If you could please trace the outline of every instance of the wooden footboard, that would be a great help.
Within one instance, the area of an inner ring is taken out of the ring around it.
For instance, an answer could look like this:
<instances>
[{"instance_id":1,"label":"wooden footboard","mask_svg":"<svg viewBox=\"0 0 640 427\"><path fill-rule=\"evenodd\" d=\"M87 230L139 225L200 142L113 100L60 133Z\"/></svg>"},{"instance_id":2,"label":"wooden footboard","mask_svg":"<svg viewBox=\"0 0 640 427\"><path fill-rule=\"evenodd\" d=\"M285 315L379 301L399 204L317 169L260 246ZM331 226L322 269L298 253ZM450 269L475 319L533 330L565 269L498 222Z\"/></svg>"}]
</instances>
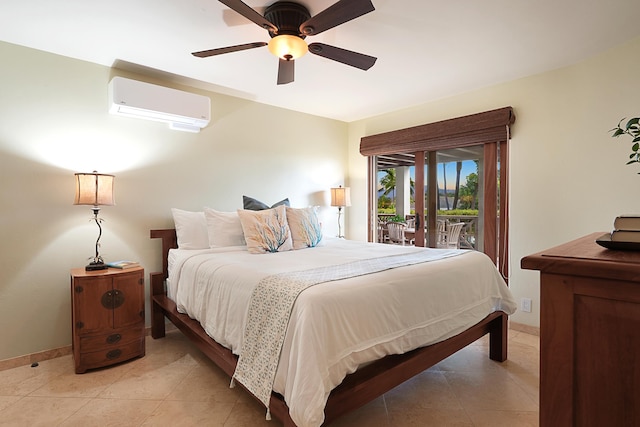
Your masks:
<instances>
[{"instance_id":1,"label":"wooden footboard","mask_svg":"<svg viewBox=\"0 0 640 427\"><path fill-rule=\"evenodd\" d=\"M447 340L400 355L391 355L370 364L345 378L343 382L331 392L325 410L325 424L371 401L416 375L441 361L485 335L490 334L489 358L501 362L507 359L507 324L508 316L502 312L494 312L474 326ZM152 338L160 338L165 336L165 316L179 329L209 358L231 377L236 369L237 357L232 352L216 342L206 334L198 322L177 311L175 303L166 296L164 281L167 276L167 262L169 249L177 247L175 229L151 230L150 238L162 238L163 272L150 273L152 329ZM282 396L274 392L270 401L271 414L282 421L285 427L296 427L290 417L288 408Z\"/></svg>"}]
</instances>

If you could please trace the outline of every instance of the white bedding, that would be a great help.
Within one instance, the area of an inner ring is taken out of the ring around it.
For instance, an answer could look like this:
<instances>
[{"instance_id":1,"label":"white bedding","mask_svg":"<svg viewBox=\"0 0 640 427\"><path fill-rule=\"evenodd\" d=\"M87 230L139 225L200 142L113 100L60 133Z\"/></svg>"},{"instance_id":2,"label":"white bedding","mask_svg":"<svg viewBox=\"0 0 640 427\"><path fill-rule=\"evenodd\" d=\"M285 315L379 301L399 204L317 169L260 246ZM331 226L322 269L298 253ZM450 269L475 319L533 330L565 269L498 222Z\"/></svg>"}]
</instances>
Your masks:
<instances>
[{"instance_id":1,"label":"white bedding","mask_svg":"<svg viewBox=\"0 0 640 427\"><path fill-rule=\"evenodd\" d=\"M460 255L443 259L317 285L302 292L295 303L277 371L273 390L284 395L292 418L299 427L316 427L322 424L324 405L331 390L360 365L390 354L402 353L449 338L472 326L494 311L501 310L509 314L515 312L516 304L507 287L489 258L478 252L461 250ZM437 251L441 250L356 242L325 237L326 245L315 248L262 255L249 254L244 246L199 250L172 250L169 257L168 295L175 301L180 311L199 321L207 333L219 343L239 354L242 344L246 313L253 288L263 277L287 271L302 270L363 259L416 251Z\"/></svg>"}]
</instances>

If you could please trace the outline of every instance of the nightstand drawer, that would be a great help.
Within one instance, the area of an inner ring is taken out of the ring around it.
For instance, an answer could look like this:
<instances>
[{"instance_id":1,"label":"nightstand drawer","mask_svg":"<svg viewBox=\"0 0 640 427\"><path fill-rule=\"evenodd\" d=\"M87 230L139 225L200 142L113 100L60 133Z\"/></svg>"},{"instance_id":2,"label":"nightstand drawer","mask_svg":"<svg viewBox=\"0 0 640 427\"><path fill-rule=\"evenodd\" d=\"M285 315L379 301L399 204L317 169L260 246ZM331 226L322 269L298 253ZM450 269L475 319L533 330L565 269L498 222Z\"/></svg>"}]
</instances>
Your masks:
<instances>
[{"instance_id":1,"label":"nightstand drawer","mask_svg":"<svg viewBox=\"0 0 640 427\"><path fill-rule=\"evenodd\" d=\"M80 352L83 353L92 352L104 349L109 349L127 344L133 341L138 341L144 338L144 328L140 327L139 328L129 329L124 329L109 331L109 333L97 335L85 336L80 336Z\"/></svg>"},{"instance_id":2,"label":"nightstand drawer","mask_svg":"<svg viewBox=\"0 0 640 427\"><path fill-rule=\"evenodd\" d=\"M86 368L99 367L117 363L131 359L131 358L144 355L144 340L140 340L117 346L110 347L96 352L82 353L82 364L86 366Z\"/></svg>"}]
</instances>

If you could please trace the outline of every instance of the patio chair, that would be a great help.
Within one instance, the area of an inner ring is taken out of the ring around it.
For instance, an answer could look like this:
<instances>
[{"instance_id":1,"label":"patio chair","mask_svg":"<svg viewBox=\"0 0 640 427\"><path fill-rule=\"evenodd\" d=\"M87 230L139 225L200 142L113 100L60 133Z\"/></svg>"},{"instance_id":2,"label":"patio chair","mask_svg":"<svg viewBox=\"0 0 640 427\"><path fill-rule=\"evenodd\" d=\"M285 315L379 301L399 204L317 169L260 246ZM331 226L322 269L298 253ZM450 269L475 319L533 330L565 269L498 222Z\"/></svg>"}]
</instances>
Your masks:
<instances>
[{"instance_id":1,"label":"patio chair","mask_svg":"<svg viewBox=\"0 0 640 427\"><path fill-rule=\"evenodd\" d=\"M387 223L388 235L389 241L392 243L398 243L404 246L406 241L404 231L406 228L406 224L402 223L392 222Z\"/></svg>"},{"instance_id":2,"label":"patio chair","mask_svg":"<svg viewBox=\"0 0 640 427\"><path fill-rule=\"evenodd\" d=\"M438 232L437 247L440 248L460 249L460 234L465 224L466 223L460 222L461 223L446 224L444 232L440 232L440 225Z\"/></svg>"},{"instance_id":3,"label":"patio chair","mask_svg":"<svg viewBox=\"0 0 640 427\"><path fill-rule=\"evenodd\" d=\"M378 236L378 240L376 240L380 243L385 243L388 239L388 235L387 222L380 219L378 219L377 228Z\"/></svg>"}]
</instances>

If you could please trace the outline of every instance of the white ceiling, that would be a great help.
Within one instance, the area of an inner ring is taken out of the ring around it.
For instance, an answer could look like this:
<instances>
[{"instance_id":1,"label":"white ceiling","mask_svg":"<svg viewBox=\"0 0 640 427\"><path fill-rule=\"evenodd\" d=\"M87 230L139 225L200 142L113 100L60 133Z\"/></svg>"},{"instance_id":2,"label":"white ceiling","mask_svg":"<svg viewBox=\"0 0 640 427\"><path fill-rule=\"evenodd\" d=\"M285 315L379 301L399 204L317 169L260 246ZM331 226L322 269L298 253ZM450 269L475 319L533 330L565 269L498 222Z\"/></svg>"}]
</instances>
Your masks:
<instances>
[{"instance_id":1,"label":"white ceiling","mask_svg":"<svg viewBox=\"0 0 640 427\"><path fill-rule=\"evenodd\" d=\"M375 11L308 39L375 56L379 59L369 71L363 71L311 54L296 60L296 81L287 85L276 85L278 62L265 47L203 59L194 57L189 52L270 39L267 32L215 0L0 0L0 40L100 64L157 74L175 81L276 106L349 122L387 112L569 65L640 35L640 0L373 0ZM314 16L337 0L300 0ZM263 8L274 0L245 0L250 7Z\"/></svg>"}]
</instances>

